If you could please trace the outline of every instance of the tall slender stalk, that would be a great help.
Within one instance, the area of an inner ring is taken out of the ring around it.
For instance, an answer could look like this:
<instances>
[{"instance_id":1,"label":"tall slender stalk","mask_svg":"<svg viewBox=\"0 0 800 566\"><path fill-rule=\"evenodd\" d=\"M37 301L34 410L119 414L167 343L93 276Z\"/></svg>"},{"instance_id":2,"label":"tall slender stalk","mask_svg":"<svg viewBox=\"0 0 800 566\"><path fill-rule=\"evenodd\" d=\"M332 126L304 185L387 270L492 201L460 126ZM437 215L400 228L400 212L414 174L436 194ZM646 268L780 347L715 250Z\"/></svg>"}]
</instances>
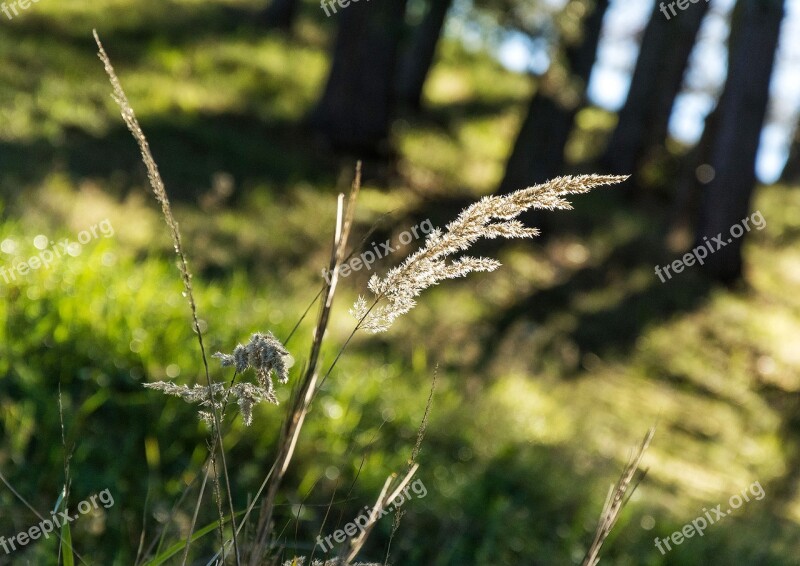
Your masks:
<instances>
[{"instance_id":1,"label":"tall slender stalk","mask_svg":"<svg viewBox=\"0 0 800 566\"><path fill-rule=\"evenodd\" d=\"M188 264L182 244L179 227L174 218L164 184L146 138L109 59L103 47L96 30L92 31L98 47L98 55L103 63L113 89L113 98L120 108L123 120L139 146L143 162L147 170L150 183L172 237L174 248L179 260L178 264L191 312L193 329L198 338L209 394L209 400L213 417L213 432L215 436L215 442L213 446L218 447L226 486L228 503L231 517L236 565L241 564L237 538L236 522L224 447L221 436L220 417L213 401L213 391L202 333L200 328ZM220 532L223 549L222 561L225 562L224 547L225 542L223 522L220 518ZM218 507L222 504L218 493Z\"/></svg>"},{"instance_id":2,"label":"tall slender stalk","mask_svg":"<svg viewBox=\"0 0 800 566\"><path fill-rule=\"evenodd\" d=\"M319 358L337 286L339 268L343 262L355 211L355 204L361 185L361 165L359 161L353 184L345 207L343 194L339 195L337 209L337 221L329 266L332 275L323 292L325 299L321 306L306 369L300 382L291 411L282 428L273 475L261 508L254 546L251 553L249 563L253 566L259 565L268 547L276 496L292 458L306 416L316 391Z\"/></svg>"}]
</instances>

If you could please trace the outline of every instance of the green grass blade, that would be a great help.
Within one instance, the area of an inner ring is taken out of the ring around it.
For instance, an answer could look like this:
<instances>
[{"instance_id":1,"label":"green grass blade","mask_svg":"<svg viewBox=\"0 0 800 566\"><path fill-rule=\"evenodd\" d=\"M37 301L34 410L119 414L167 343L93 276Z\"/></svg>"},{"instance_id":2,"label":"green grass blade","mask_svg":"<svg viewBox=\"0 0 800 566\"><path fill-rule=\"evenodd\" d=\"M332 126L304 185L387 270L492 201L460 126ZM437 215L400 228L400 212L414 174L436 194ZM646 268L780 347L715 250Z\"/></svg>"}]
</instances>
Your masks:
<instances>
[{"instance_id":1,"label":"green grass blade","mask_svg":"<svg viewBox=\"0 0 800 566\"><path fill-rule=\"evenodd\" d=\"M178 553L183 550L186 545L187 540L181 540L166 549L161 553L152 559L144 563L143 566L159 566ZM191 538L191 542L195 541L218 528L219 521L215 521L195 532ZM235 514L240 517L246 511L241 511ZM225 523L229 522L230 518L226 518Z\"/></svg>"},{"instance_id":2,"label":"green grass blade","mask_svg":"<svg viewBox=\"0 0 800 566\"><path fill-rule=\"evenodd\" d=\"M61 546L63 566L74 566L74 558L72 546L71 530L68 521L63 526L61 532Z\"/></svg>"}]
</instances>

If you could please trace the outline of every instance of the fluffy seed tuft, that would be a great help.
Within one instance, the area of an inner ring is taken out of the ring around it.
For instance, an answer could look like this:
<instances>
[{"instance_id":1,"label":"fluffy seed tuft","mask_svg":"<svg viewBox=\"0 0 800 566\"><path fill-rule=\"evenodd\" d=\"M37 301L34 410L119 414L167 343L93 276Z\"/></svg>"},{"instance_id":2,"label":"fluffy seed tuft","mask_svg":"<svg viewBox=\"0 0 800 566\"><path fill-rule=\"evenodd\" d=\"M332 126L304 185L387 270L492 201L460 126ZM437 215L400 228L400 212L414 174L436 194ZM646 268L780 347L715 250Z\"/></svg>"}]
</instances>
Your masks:
<instances>
[{"instance_id":1,"label":"fluffy seed tuft","mask_svg":"<svg viewBox=\"0 0 800 566\"><path fill-rule=\"evenodd\" d=\"M251 367L256 371L257 383L240 382L228 387L221 383L214 383L211 387L198 385L190 387L169 382L146 383L145 387L163 392L165 394L179 397L188 403L198 403L201 407L214 408L221 413L228 403L236 402L240 409L244 424L249 427L252 423L254 406L264 401L277 405L279 404L272 379L272 373L276 374L280 383L285 384L288 380L288 370L284 358L290 354L271 332L264 333L254 333L247 345L238 345L230 355L218 352L211 357L219 358L223 367L235 366L237 373L242 373ZM213 426L213 412L208 410L199 411L200 419Z\"/></svg>"}]
</instances>

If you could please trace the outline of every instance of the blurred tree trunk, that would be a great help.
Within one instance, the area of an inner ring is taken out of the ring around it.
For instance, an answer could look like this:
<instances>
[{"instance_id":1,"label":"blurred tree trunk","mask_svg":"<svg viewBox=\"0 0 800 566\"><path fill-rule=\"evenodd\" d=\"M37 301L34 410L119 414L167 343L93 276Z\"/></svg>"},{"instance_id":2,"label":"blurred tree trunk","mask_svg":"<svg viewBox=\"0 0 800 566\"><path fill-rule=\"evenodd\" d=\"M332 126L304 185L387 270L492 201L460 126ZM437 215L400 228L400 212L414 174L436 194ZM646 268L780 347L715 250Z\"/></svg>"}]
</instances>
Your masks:
<instances>
[{"instance_id":1,"label":"blurred tree trunk","mask_svg":"<svg viewBox=\"0 0 800 566\"><path fill-rule=\"evenodd\" d=\"M641 50L632 76L630 90L605 154L604 164L608 171L620 174L634 174L651 150L662 145L667 137L668 125L674 102L681 89L684 73L700 27L709 6L708 2L701 1L680 12L669 19L655 6L641 42Z\"/></svg>"},{"instance_id":2,"label":"blurred tree trunk","mask_svg":"<svg viewBox=\"0 0 800 566\"><path fill-rule=\"evenodd\" d=\"M720 106L718 105L706 118L701 138L695 146L679 160L677 175L674 183L675 189L675 197L670 214L669 231L667 236L668 246L671 250L684 250L691 245L696 231L703 193L712 176L710 165L712 144L719 126Z\"/></svg>"},{"instance_id":3,"label":"blurred tree trunk","mask_svg":"<svg viewBox=\"0 0 800 566\"><path fill-rule=\"evenodd\" d=\"M780 180L784 183L795 183L800 180L800 123L798 123L793 143L790 148L788 159L782 172Z\"/></svg>"},{"instance_id":4,"label":"blurred tree trunk","mask_svg":"<svg viewBox=\"0 0 800 566\"><path fill-rule=\"evenodd\" d=\"M299 8L299 0L272 0L268 7L258 13L257 17L260 22L269 27L288 31L292 28Z\"/></svg>"},{"instance_id":5,"label":"blurred tree trunk","mask_svg":"<svg viewBox=\"0 0 800 566\"><path fill-rule=\"evenodd\" d=\"M581 38L564 49L562 62L555 61L539 81L506 166L505 174L498 190L499 193L506 193L545 181L562 173L564 164L564 152L577 112L585 102L586 87L596 56L604 16L609 5L609 0L596 0L584 20Z\"/></svg>"},{"instance_id":6,"label":"blurred tree trunk","mask_svg":"<svg viewBox=\"0 0 800 566\"><path fill-rule=\"evenodd\" d=\"M741 251L744 237L733 237L730 232L732 226L738 224L748 215L751 196L756 182L755 169L756 157L769 99L769 87L784 11L783 0L739 0L734 11L730 43L728 73L724 91L720 99L718 122L710 150L710 164L716 174L704 192L696 245L702 245L706 238L715 251L708 256L705 267L714 279L728 284L741 277L742 265ZM720 235L723 242L711 243L712 239Z\"/></svg>"},{"instance_id":7,"label":"blurred tree trunk","mask_svg":"<svg viewBox=\"0 0 800 566\"><path fill-rule=\"evenodd\" d=\"M352 4L338 11L339 27L333 53L333 59L324 92L311 116L311 126L328 142L336 148L371 153L380 152L380 147L386 143L394 101L394 81L399 42L404 27L406 0L371 0L370 4L363 2Z\"/></svg>"},{"instance_id":8,"label":"blurred tree trunk","mask_svg":"<svg viewBox=\"0 0 800 566\"><path fill-rule=\"evenodd\" d=\"M434 61L437 47L452 0L429 0L427 10L423 19L414 31L410 44L403 58L399 76L398 93L399 102L410 109L420 110L423 88L427 77Z\"/></svg>"}]
</instances>

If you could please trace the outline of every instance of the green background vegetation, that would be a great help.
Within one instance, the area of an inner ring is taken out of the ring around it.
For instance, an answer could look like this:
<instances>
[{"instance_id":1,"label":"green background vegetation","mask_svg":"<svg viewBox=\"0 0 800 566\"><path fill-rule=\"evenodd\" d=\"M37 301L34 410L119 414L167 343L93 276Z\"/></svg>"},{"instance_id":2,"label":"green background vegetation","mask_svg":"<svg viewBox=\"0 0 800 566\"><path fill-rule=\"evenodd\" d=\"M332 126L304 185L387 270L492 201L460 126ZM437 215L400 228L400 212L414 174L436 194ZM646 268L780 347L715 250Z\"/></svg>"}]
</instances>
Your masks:
<instances>
[{"instance_id":1,"label":"green background vegetation","mask_svg":"<svg viewBox=\"0 0 800 566\"><path fill-rule=\"evenodd\" d=\"M359 335L316 400L281 498L278 519L288 552L308 553L335 489L333 513L322 534L330 534L374 500L387 474L405 468L436 367L440 381L419 463L428 496L411 502L391 549L396 564L577 564L589 544L606 492L647 427L658 421L657 435L644 461L650 471L605 547L607 564L796 564L800 549L800 435L800 349L800 260L800 193L785 186L759 187L755 205L768 224L748 239L746 284L732 291L710 286L695 268L662 285L652 267L675 259L656 240L653 222L667 222L663 208L633 209L611 188L575 199L575 209L544 220L545 238L486 250L503 260L504 268L432 289L387 335ZM310 5L293 37L267 32L248 20L258 1L182 0L42 1L13 21L0 24L0 240L17 244L12 253L0 252L3 267L36 254L33 237L68 238L107 217L116 234L89 242L77 257L66 257L0 288L0 468L15 488L40 512L53 508L64 480L58 398L61 388L74 503L109 487L116 505L72 525L76 550L93 564L132 564L143 526L149 543L186 486L196 480L206 453L206 431L192 407L141 388L145 381L171 379L191 384L201 377L202 365L166 229L148 189L137 150L118 115L90 33L97 27L150 141L183 231L209 351L229 351L256 330L285 338L319 289L335 217L335 194L349 185L354 159L333 159L298 125L318 95L326 70L330 25ZM356 242L377 222L376 241L383 241L428 217L441 226L458 212L460 203L495 189L531 88L527 79L505 71L484 53L470 53L448 39L426 90L429 113L396 122L397 170L368 177L359 205ZM244 506L270 467L285 405L259 407L251 429L235 424L226 437L237 505ZM758 480L767 494L662 557L652 543ZM329 364L355 323L346 311L370 276L364 270L342 281L324 360ZM0 492L0 533L8 537L39 522L4 488ZM614 123L602 110L587 110L572 146L576 158ZM56 541L38 541L12 557L21 564L55 564ZM388 518L378 525L363 557L382 560L392 527ZM308 350L310 323L306 320L288 344L300 370ZM169 544L185 534L196 490L166 530ZM206 558L215 540L210 535L192 554ZM216 517L209 499L199 525ZM378 266L382 273L410 247ZM213 378L231 378L213 362Z\"/></svg>"}]
</instances>

